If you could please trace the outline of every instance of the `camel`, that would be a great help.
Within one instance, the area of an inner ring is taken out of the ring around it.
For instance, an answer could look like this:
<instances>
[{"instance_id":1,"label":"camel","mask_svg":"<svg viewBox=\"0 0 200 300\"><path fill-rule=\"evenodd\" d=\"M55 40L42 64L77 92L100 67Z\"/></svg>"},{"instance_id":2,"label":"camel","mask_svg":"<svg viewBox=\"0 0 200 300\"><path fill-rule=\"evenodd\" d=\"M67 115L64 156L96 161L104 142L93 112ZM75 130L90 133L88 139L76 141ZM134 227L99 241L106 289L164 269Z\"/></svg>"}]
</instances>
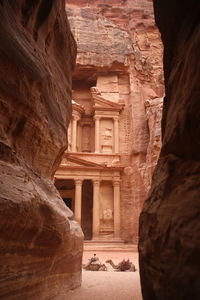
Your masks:
<instances>
[{"instance_id":1,"label":"camel","mask_svg":"<svg viewBox=\"0 0 200 300\"><path fill-rule=\"evenodd\" d=\"M82 266L84 270L89 271L107 271L107 266L106 268L105 264L101 264L100 262L95 262L97 263L91 262L93 263L89 263L85 265L83 263L83 266Z\"/></svg>"},{"instance_id":2,"label":"camel","mask_svg":"<svg viewBox=\"0 0 200 300\"><path fill-rule=\"evenodd\" d=\"M89 271L107 271L107 267L103 264L100 262L98 256L97 258L95 253L93 257L89 259L88 263L84 265L83 263L82 267L83 269Z\"/></svg>"},{"instance_id":3,"label":"camel","mask_svg":"<svg viewBox=\"0 0 200 300\"><path fill-rule=\"evenodd\" d=\"M96 254L92 255L94 256L89 259L87 264L83 264L82 266L84 270L91 271L107 271L107 269L106 265L101 263L98 257L97 257ZM110 264L113 268L115 271L119 271L123 272L126 271L131 272L135 272L136 270L135 266L134 265L129 259L127 260L123 259L118 265L115 265L112 260L106 260L106 263L110 263Z\"/></svg>"},{"instance_id":4,"label":"camel","mask_svg":"<svg viewBox=\"0 0 200 300\"><path fill-rule=\"evenodd\" d=\"M136 270L135 266L129 259L127 260L123 259L123 261L122 261L117 265L115 265L111 259L110 260L106 260L106 263L108 263L112 266L115 271L124 272L124 271L135 272Z\"/></svg>"}]
</instances>

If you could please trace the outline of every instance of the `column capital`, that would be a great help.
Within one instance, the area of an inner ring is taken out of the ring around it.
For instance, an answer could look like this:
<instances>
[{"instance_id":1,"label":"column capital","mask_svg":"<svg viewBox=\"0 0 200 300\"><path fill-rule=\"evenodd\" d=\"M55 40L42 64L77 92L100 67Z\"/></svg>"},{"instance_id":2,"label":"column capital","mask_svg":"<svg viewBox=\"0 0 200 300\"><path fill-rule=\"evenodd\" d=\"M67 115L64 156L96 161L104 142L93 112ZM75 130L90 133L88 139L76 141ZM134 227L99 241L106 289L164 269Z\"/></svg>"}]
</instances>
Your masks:
<instances>
[{"instance_id":1,"label":"column capital","mask_svg":"<svg viewBox=\"0 0 200 300\"><path fill-rule=\"evenodd\" d=\"M94 185L95 186L99 186L100 184L100 180L98 179L94 179L92 180Z\"/></svg>"},{"instance_id":2,"label":"column capital","mask_svg":"<svg viewBox=\"0 0 200 300\"><path fill-rule=\"evenodd\" d=\"M118 122L119 120L119 116L114 116L113 118L115 122Z\"/></svg>"},{"instance_id":3,"label":"column capital","mask_svg":"<svg viewBox=\"0 0 200 300\"><path fill-rule=\"evenodd\" d=\"M80 117L76 115L72 115L73 120L77 121L81 118Z\"/></svg>"},{"instance_id":4,"label":"column capital","mask_svg":"<svg viewBox=\"0 0 200 300\"><path fill-rule=\"evenodd\" d=\"M83 180L81 179L74 179L75 183L75 185L82 185Z\"/></svg>"},{"instance_id":5,"label":"column capital","mask_svg":"<svg viewBox=\"0 0 200 300\"><path fill-rule=\"evenodd\" d=\"M120 186L120 180L113 180L113 186Z\"/></svg>"},{"instance_id":6,"label":"column capital","mask_svg":"<svg viewBox=\"0 0 200 300\"><path fill-rule=\"evenodd\" d=\"M94 119L95 120L100 120L101 118L101 116L96 116L95 114Z\"/></svg>"}]
</instances>

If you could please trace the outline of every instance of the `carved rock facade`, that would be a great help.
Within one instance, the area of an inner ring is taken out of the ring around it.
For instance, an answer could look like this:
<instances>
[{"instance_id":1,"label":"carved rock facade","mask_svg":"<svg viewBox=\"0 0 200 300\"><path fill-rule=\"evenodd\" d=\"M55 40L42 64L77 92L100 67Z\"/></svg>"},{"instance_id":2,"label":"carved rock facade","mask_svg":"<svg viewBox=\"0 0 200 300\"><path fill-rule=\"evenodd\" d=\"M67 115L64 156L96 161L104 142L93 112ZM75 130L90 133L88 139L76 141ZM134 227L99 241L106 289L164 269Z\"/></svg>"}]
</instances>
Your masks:
<instances>
[{"instance_id":1,"label":"carved rock facade","mask_svg":"<svg viewBox=\"0 0 200 300\"><path fill-rule=\"evenodd\" d=\"M113 0L103 1L98 0L92 1L83 1L68 0L67 5L67 11L71 27L78 46L77 63L73 78L73 84L74 116L77 120L77 140L72 143L72 147L76 144L76 148L70 148L61 166L62 172L58 171L57 178L62 179L69 179L70 174L64 165L75 157L80 160L72 161L78 170L77 163L82 168L88 164L92 167L92 163L97 163L96 168L105 169L113 168L110 176L107 190L103 197L113 199L114 191L113 181L117 178L120 182L120 237L124 241L137 243L138 235L138 220L142 205L149 189L153 169L160 149L160 123L162 100L158 100L163 96L162 58L162 46L158 32L154 22L152 1L117 1ZM91 91L91 87L95 88L101 99L101 107L103 114L99 115L101 122L97 122L97 103L94 103ZM110 237L114 236L114 210L113 200L100 209L100 224L103 217L103 211L112 211L112 233ZM96 129L100 125L100 139L99 144L95 150ZM69 196L65 190L66 198L75 198L75 182L70 186L74 196ZM119 138L115 137L115 127L119 126ZM116 116L114 112L117 106L122 107ZM114 117L118 119L118 125L115 125ZM60 191L63 185L58 183ZM71 180L76 179L71 174ZM106 181L104 176L102 184ZM89 218L91 224L92 214ZM87 178L92 179L91 175Z\"/></svg>"},{"instance_id":2,"label":"carved rock facade","mask_svg":"<svg viewBox=\"0 0 200 300\"><path fill-rule=\"evenodd\" d=\"M0 267L1 273L0 288L1 298L6 299L60 299L68 290L80 284L82 247L83 236L80 228L76 222L72 220L72 213L63 203L51 180L67 145L67 125L70 119L71 111L71 73L75 62L76 46L70 31L65 12L64 1L0 1L0 8L0 110L0 250Z\"/></svg>"}]
</instances>

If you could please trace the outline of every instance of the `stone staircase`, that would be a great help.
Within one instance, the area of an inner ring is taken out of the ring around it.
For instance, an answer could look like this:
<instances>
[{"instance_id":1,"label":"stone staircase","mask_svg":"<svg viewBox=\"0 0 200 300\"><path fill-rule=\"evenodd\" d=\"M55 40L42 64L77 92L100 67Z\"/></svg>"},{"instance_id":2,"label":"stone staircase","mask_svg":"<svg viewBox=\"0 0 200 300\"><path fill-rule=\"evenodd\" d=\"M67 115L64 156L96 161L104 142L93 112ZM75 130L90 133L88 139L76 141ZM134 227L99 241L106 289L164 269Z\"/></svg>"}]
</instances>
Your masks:
<instances>
[{"instance_id":1,"label":"stone staircase","mask_svg":"<svg viewBox=\"0 0 200 300\"><path fill-rule=\"evenodd\" d=\"M117 240L113 241L108 241L98 240L96 241L84 241L84 251L88 251L95 252L93 251L106 252L136 252L138 251L137 246L138 245L125 243L120 240L118 242Z\"/></svg>"}]
</instances>

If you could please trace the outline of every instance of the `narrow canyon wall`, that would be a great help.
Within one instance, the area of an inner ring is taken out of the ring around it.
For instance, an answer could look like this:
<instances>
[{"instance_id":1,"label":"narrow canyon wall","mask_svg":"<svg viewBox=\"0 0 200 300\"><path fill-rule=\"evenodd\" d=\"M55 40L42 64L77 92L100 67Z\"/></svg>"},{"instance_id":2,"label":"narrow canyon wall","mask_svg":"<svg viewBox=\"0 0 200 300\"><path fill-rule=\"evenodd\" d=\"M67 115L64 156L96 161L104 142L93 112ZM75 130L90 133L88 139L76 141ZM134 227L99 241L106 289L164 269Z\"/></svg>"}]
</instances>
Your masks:
<instances>
[{"instance_id":1,"label":"narrow canyon wall","mask_svg":"<svg viewBox=\"0 0 200 300\"><path fill-rule=\"evenodd\" d=\"M164 66L166 85L166 95L162 125L163 137L163 144L158 164L156 168L150 193L140 217L140 241L139 245L140 257L140 270L143 296L144 300L165 299L185 300L189 299L199 299L200 295L200 217L200 145L199 141L200 131L199 121L200 109L199 97L200 93L199 79L200 73L200 62L199 58L200 42L200 4L196 1L154 1L156 20L161 32L164 45Z\"/></svg>"},{"instance_id":2,"label":"narrow canyon wall","mask_svg":"<svg viewBox=\"0 0 200 300\"><path fill-rule=\"evenodd\" d=\"M60 161L67 144L67 127L71 113L71 73L75 63L76 46L69 28L65 12L65 2L60 0L54 1L26 1L18 0L16 1L0 1L0 147L0 298L5 299L60 299L68 290L80 284L82 247L83 234L80 228L72 218L72 213L66 207L52 183L51 179Z\"/></svg>"},{"instance_id":3,"label":"narrow canyon wall","mask_svg":"<svg viewBox=\"0 0 200 300\"><path fill-rule=\"evenodd\" d=\"M120 146L121 164L124 168L121 185L121 236L124 241L137 243L138 233L138 219L141 208L150 186L152 173L158 156L161 144L160 125L162 105L163 89L162 60L162 45L158 31L155 25L152 1L144 0L140 1L132 0L122 1L110 0L106 1L100 0L89 1L83 0L68 0L67 5L67 11L71 27L78 46L77 63L73 78L75 89L80 85L91 86L97 86L102 95L116 102L116 94L119 101L125 105L120 117Z\"/></svg>"}]
</instances>

